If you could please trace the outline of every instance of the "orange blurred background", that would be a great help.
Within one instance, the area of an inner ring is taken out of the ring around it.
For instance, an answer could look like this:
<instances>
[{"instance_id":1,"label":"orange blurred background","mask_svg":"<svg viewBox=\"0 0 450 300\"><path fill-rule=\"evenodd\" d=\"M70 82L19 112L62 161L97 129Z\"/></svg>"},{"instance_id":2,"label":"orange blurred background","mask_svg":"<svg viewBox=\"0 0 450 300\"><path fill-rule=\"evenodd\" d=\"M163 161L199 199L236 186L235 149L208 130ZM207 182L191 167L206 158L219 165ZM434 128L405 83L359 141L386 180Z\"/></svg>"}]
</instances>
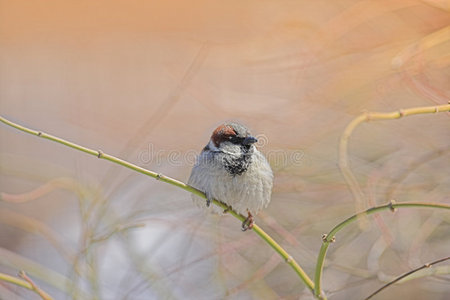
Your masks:
<instances>
[{"instance_id":1,"label":"orange blurred background","mask_svg":"<svg viewBox=\"0 0 450 300\"><path fill-rule=\"evenodd\" d=\"M0 1L0 115L19 123L119 157L186 182L194 157L206 144L213 129L224 120L241 120L266 142L260 148L269 158L276 177L271 206L257 217L257 223L281 243L312 277L322 234L356 211L353 198L338 168L338 141L346 125L363 111L394 111L411 107L445 104L450 100L450 1L428 0L352 1ZM23 268L55 298L95 299L281 299L310 299L310 293L285 263L251 232L241 233L236 219L203 214L193 206L187 193L109 163L2 125L0 129L0 189L4 198L0 205L0 271L13 275ZM399 201L428 201L449 203L449 114L442 113L360 125L349 140L351 166L363 190L367 207L388 202L388 195ZM450 243L448 214L411 209L370 218L368 227L351 226L330 249L323 285L331 299L361 299L394 277L430 261L448 255ZM386 290L376 299L444 299L450 295L448 270L443 274L412 280ZM33 294L0 281L0 299L26 299ZM7 195L16 195L21 203L8 201Z\"/></svg>"}]
</instances>

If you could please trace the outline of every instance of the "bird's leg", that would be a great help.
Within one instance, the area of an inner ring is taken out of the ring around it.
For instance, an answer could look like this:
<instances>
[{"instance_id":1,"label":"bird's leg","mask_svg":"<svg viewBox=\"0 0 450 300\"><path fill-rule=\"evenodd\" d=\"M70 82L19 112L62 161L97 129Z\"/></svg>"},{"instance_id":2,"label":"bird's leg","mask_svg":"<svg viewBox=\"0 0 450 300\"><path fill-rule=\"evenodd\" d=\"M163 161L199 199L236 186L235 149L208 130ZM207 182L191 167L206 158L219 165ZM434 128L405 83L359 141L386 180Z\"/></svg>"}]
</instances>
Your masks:
<instances>
[{"instance_id":1,"label":"bird's leg","mask_svg":"<svg viewBox=\"0 0 450 300\"><path fill-rule=\"evenodd\" d=\"M245 230L251 229L253 228L254 220L253 216L248 210L248 217L243 221L242 226L242 231L247 231Z\"/></svg>"},{"instance_id":2,"label":"bird's leg","mask_svg":"<svg viewBox=\"0 0 450 300\"><path fill-rule=\"evenodd\" d=\"M206 206L209 207L210 207L211 203L213 199L211 195L208 193L206 193L206 198L207 196L206 202Z\"/></svg>"}]
</instances>

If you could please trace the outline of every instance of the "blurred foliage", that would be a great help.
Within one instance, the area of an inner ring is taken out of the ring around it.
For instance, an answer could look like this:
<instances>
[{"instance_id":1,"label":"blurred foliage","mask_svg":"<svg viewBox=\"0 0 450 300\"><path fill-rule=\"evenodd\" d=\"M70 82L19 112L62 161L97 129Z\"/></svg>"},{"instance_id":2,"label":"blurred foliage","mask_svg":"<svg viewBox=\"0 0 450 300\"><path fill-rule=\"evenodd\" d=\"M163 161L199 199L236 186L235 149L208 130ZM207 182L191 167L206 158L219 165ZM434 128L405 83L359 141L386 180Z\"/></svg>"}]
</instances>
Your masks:
<instances>
[{"instance_id":1,"label":"blurred foliage","mask_svg":"<svg viewBox=\"0 0 450 300\"><path fill-rule=\"evenodd\" d=\"M94 149L99 148L150 169L184 181L189 175L193 155L200 152L216 123L237 118L268 139L261 149L270 160L276 176L271 206L257 217L257 223L284 247L312 277L323 234L355 212L355 202L338 166L338 141L348 123L363 111L395 111L412 107L445 104L450 100L449 1L388 0L376 1L222 1L128 1L88 2L0 0L0 106L2 115ZM278 256L252 232L242 233L235 218L205 214L192 205L188 193L64 147L26 136L2 125L0 129L0 272L14 275L23 268L41 289L58 299L311 299L311 294ZM350 165L363 194L365 208L392 200L450 203L450 148L448 112L360 125L353 133L348 146ZM393 214L383 213L369 217L365 227L348 226L329 250L324 272L323 287L330 299L361 299L401 274L447 255L450 248L450 214L432 210L404 209ZM379 294L377 299L446 299L450 293L448 269L436 268L436 273L395 285ZM1 282L0 298L35 299L33 292Z\"/></svg>"}]
</instances>

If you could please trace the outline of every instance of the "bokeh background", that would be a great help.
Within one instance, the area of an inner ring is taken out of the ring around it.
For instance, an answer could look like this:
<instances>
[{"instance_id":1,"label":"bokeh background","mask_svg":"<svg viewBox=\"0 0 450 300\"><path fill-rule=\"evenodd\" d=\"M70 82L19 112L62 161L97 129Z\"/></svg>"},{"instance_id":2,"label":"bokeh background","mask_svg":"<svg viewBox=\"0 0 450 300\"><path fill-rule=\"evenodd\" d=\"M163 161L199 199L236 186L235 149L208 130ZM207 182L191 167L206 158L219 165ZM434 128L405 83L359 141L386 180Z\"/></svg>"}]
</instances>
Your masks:
<instances>
[{"instance_id":1,"label":"bokeh background","mask_svg":"<svg viewBox=\"0 0 450 300\"><path fill-rule=\"evenodd\" d=\"M119 157L186 182L194 160L217 125L226 120L239 120L260 137L259 147L268 157L276 176L271 206L257 216L257 223L285 247L312 277L323 233L356 211L355 201L338 167L338 143L345 126L363 111L393 111L410 107L446 104L450 98L450 2L445 0L227 1L16 1L0 0L0 111L3 116L22 124ZM189 193L89 155L0 125L0 272L14 275L23 268L40 287L58 299L312 299L310 292L273 250L252 232L240 232L240 223L230 216L220 217L203 213L192 205ZM356 129L349 142L349 161L363 192L364 208L394 200L450 203L450 114L440 113L363 124ZM394 213L384 212L343 230L329 250L322 284L330 299L361 299L398 275L450 254L450 213L427 209L404 209ZM450 299L449 268L445 263L432 268L427 276L402 283L381 292L376 299ZM0 281L0 299L39 299L36 294Z\"/></svg>"}]
</instances>

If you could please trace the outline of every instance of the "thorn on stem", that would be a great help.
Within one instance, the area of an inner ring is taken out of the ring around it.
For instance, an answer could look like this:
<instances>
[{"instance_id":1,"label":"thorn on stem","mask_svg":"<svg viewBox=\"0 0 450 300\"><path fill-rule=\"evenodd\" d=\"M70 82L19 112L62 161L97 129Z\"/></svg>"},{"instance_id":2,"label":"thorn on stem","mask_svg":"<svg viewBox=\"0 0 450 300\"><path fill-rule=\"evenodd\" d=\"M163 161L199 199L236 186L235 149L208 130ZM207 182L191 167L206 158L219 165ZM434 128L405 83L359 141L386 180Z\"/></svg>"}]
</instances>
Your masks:
<instances>
[{"instance_id":1,"label":"thorn on stem","mask_svg":"<svg viewBox=\"0 0 450 300\"><path fill-rule=\"evenodd\" d=\"M97 156L98 158L102 158L104 153L100 150L97 150L98 154Z\"/></svg>"},{"instance_id":2,"label":"thorn on stem","mask_svg":"<svg viewBox=\"0 0 450 300\"><path fill-rule=\"evenodd\" d=\"M370 112L368 110L364 109L362 112L364 115L365 113L366 120L367 122L371 120Z\"/></svg>"},{"instance_id":3,"label":"thorn on stem","mask_svg":"<svg viewBox=\"0 0 450 300\"><path fill-rule=\"evenodd\" d=\"M405 114L403 110L401 108L398 112L399 114L399 118L403 117Z\"/></svg>"},{"instance_id":4,"label":"thorn on stem","mask_svg":"<svg viewBox=\"0 0 450 300\"><path fill-rule=\"evenodd\" d=\"M392 201L391 199L389 203L389 207L391 211L392 212L394 212L392 213L396 212L396 208L394 206L396 203L396 201L392 199Z\"/></svg>"},{"instance_id":5,"label":"thorn on stem","mask_svg":"<svg viewBox=\"0 0 450 300\"><path fill-rule=\"evenodd\" d=\"M163 174L159 173L158 173L155 178L156 180L160 180L162 178Z\"/></svg>"},{"instance_id":6,"label":"thorn on stem","mask_svg":"<svg viewBox=\"0 0 450 300\"><path fill-rule=\"evenodd\" d=\"M325 242L333 243L337 240L336 239L334 235L330 240L328 240L328 236L327 234L323 234L322 237L322 241Z\"/></svg>"},{"instance_id":7,"label":"thorn on stem","mask_svg":"<svg viewBox=\"0 0 450 300\"><path fill-rule=\"evenodd\" d=\"M42 136L42 132L40 130L37 134L37 136L40 136L38 137Z\"/></svg>"},{"instance_id":8,"label":"thorn on stem","mask_svg":"<svg viewBox=\"0 0 450 300\"><path fill-rule=\"evenodd\" d=\"M25 271L21 270L20 272L19 270L18 276L26 281L31 285L32 289L33 290L44 300L52 300L52 297L51 297L37 286L32 280L26 273Z\"/></svg>"}]
</instances>

